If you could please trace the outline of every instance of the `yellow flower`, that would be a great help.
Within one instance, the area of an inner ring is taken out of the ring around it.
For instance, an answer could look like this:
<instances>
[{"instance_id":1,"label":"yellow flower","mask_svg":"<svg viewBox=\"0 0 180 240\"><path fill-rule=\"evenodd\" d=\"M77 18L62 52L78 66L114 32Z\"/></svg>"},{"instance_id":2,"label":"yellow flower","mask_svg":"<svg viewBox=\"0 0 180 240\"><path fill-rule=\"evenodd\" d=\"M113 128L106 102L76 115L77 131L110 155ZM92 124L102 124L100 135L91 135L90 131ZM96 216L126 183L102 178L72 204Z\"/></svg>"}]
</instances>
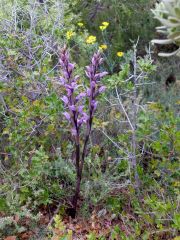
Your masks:
<instances>
[{"instance_id":1,"label":"yellow flower","mask_svg":"<svg viewBox=\"0 0 180 240\"><path fill-rule=\"evenodd\" d=\"M102 22L102 25L99 26L100 30L102 31L106 29L109 25L109 22Z\"/></svg>"},{"instance_id":2,"label":"yellow flower","mask_svg":"<svg viewBox=\"0 0 180 240\"><path fill-rule=\"evenodd\" d=\"M103 44L99 46L99 49L102 50L106 50L107 49L107 45L105 44Z\"/></svg>"},{"instance_id":3,"label":"yellow flower","mask_svg":"<svg viewBox=\"0 0 180 240\"><path fill-rule=\"evenodd\" d=\"M109 25L109 22L102 22L102 25L106 27L106 29Z\"/></svg>"},{"instance_id":4,"label":"yellow flower","mask_svg":"<svg viewBox=\"0 0 180 240\"><path fill-rule=\"evenodd\" d=\"M124 55L124 53L119 51L118 53L117 51L117 56L119 57L123 57Z\"/></svg>"},{"instance_id":5,"label":"yellow flower","mask_svg":"<svg viewBox=\"0 0 180 240\"><path fill-rule=\"evenodd\" d=\"M102 31L106 29L108 27L104 26L99 26L100 30Z\"/></svg>"},{"instance_id":6,"label":"yellow flower","mask_svg":"<svg viewBox=\"0 0 180 240\"><path fill-rule=\"evenodd\" d=\"M85 25L81 22L80 22L76 24L80 27L83 27Z\"/></svg>"},{"instance_id":7,"label":"yellow flower","mask_svg":"<svg viewBox=\"0 0 180 240\"><path fill-rule=\"evenodd\" d=\"M69 31L67 31L66 36L69 41L75 34L72 30L71 30Z\"/></svg>"},{"instance_id":8,"label":"yellow flower","mask_svg":"<svg viewBox=\"0 0 180 240\"><path fill-rule=\"evenodd\" d=\"M96 41L96 36L91 35L86 39L86 43L90 44L94 44Z\"/></svg>"}]
</instances>

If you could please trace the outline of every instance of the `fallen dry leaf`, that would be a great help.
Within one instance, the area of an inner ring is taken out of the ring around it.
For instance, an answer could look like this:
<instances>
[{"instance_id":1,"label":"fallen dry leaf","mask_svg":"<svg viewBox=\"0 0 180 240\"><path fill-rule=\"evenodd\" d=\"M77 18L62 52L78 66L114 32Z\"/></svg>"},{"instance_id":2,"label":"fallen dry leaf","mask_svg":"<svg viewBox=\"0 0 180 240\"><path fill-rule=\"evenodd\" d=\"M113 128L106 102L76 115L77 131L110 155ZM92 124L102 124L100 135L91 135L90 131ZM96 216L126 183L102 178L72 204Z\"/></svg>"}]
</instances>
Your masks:
<instances>
[{"instance_id":1,"label":"fallen dry leaf","mask_svg":"<svg viewBox=\"0 0 180 240\"><path fill-rule=\"evenodd\" d=\"M17 239L16 236L9 236L4 239L5 240L16 240Z\"/></svg>"},{"instance_id":2,"label":"fallen dry leaf","mask_svg":"<svg viewBox=\"0 0 180 240\"><path fill-rule=\"evenodd\" d=\"M32 238L33 232L32 231L28 231L24 233L22 233L21 238L21 240L29 240L30 238L31 236Z\"/></svg>"}]
</instances>

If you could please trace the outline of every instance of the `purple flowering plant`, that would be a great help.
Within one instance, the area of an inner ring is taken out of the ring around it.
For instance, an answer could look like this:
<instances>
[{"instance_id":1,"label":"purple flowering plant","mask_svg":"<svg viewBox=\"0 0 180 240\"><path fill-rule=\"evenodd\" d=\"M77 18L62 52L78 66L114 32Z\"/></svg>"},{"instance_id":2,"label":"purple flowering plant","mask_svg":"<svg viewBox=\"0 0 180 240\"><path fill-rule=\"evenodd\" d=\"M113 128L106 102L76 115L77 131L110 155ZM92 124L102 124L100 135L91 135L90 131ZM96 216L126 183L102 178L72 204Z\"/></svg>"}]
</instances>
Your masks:
<instances>
[{"instance_id":1,"label":"purple flowering plant","mask_svg":"<svg viewBox=\"0 0 180 240\"><path fill-rule=\"evenodd\" d=\"M80 91L81 87L78 81L80 76L74 76L75 64L70 62L70 57L69 52L66 47L61 50L59 60L61 69L61 73L60 82L64 86L66 94L61 98L64 103L66 110L63 114L71 126L71 133L74 139L75 143L76 159L75 159L77 179L76 177L76 186L75 193L72 204L73 204L73 214L75 217L77 207L77 203L79 198L80 188L83 170L84 163L87 152L87 146L92 128L93 119L98 103L97 99L98 95L104 92L106 88L102 85L100 81L103 77L107 75L107 72L100 72L99 69L103 61L103 59L100 52L95 53L92 58L89 66L86 66L85 74L89 80L89 86ZM85 103L88 99L88 108ZM84 134L81 134L82 130Z\"/></svg>"}]
</instances>

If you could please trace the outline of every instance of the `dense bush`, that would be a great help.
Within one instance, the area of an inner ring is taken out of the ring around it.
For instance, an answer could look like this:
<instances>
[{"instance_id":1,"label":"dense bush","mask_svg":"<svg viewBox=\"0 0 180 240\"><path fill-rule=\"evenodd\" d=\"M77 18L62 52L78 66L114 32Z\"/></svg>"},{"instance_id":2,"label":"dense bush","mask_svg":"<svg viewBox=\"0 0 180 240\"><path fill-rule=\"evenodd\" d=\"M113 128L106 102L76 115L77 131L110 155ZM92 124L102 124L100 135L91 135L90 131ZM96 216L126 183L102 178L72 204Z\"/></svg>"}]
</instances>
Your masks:
<instances>
[{"instance_id":1,"label":"dense bush","mask_svg":"<svg viewBox=\"0 0 180 240\"><path fill-rule=\"evenodd\" d=\"M120 50L126 51L132 45L132 41L137 40L138 36L140 39L140 45L148 45L149 41L154 35L154 28L157 22L152 20L153 15L150 10L154 5L156 1L152 0L147 0L135 1L131 0L127 1L123 0L121 1L114 0L108 1L98 1L94 0L88 1L89 2L82 0L78 1L72 1L71 7L75 13L79 13L79 10L81 10L80 15L81 18L84 22L88 29L96 35L99 41L101 41L101 33L102 29L99 28L101 22L106 21L110 23L108 31L109 35L108 40L108 45L112 45L112 50L111 54L115 53ZM144 51L143 46L140 50ZM141 12L141 14L138 13Z\"/></svg>"}]
</instances>

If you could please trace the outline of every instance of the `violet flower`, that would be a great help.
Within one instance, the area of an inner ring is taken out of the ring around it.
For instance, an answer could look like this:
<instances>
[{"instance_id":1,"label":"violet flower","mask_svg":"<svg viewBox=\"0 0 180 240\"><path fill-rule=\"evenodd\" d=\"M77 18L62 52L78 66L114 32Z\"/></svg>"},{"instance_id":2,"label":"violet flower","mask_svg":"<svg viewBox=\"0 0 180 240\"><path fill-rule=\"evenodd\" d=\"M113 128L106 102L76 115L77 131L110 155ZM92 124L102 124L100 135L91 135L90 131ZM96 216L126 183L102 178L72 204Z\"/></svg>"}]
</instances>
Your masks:
<instances>
[{"instance_id":1,"label":"violet flower","mask_svg":"<svg viewBox=\"0 0 180 240\"><path fill-rule=\"evenodd\" d=\"M95 111L97 107L98 102L97 102L96 98L99 94L104 92L106 88L106 87L100 84L100 82L101 78L102 78L108 74L107 72L98 72L98 70L103 61L102 57L101 59L101 54L102 53L98 52L94 54L92 58L91 63L90 65L86 67L86 72L85 70L86 75L89 79L90 83L90 88L87 89L87 95L89 98L89 120L88 125L89 123L88 130L87 134L90 134L93 116Z\"/></svg>"},{"instance_id":2,"label":"violet flower","mask_svg":"<svg viewBox=\"0 0 180 240\"><path fill-rule=\"evenodd\" d=\"M105 91L106 87L101 84L100 81L103 77L107 75L107 72L99 72L100 65L102 64L103 60L100 52L95 53L92 58L90 66L87 66L85 71L86 75L89 79L89 87L84 91L80 93L76 93L79 86L78 82L79 76L73 76L73 72L76 64L71 63L69 53L65 47L61 50L59 62L60 62L62 75L59 80L64 87L66 91L66 95L61 98L64 103L65 107L67 108L67 112L62 113L71 125L71 133L74 138L75 136L76 164L76 170L77 174L75 194L73 200L73 205L74 213L76 213L77 203L79 197L81 180L82 178L82 173L87 150L87 146L92 127L93 119L94 114L97 108L98 102L96 99L98 95ZM80 129L84 123L86 127L86 132L84 137L82 149L80 143ZM87 113L84 111L85 107L84 101L86 97L88 100L88 109Z\"/></svg>"},{"instance_id":3,"label":"violet flower","mask_svg":"<svg viewBox=\"0 0 180 240\"><path fill-rule=\"evenodd\" d=\"M67 108L68 108L69 112L64 112L63 114L66 118L70 124L72 124L73 128L72 132L71 130L73 136L78 136L80 126L87 121L87 116L85 119L84 116L85 114L83 110L84 106L83 105L79 105L80 100L87 95L85 93L81 93L77 96L75 96L75 92L78 87L77 81L79 78L79 76L73 76L73 71L75 67L75 64L71 63L69 53L66 48L63 48L60 54L60 58L59 61L60 63L62 76L60 78L61 85L64 86L64 87L66 91L66 95L61 98Z\"/></svg>"}]
</instances>

